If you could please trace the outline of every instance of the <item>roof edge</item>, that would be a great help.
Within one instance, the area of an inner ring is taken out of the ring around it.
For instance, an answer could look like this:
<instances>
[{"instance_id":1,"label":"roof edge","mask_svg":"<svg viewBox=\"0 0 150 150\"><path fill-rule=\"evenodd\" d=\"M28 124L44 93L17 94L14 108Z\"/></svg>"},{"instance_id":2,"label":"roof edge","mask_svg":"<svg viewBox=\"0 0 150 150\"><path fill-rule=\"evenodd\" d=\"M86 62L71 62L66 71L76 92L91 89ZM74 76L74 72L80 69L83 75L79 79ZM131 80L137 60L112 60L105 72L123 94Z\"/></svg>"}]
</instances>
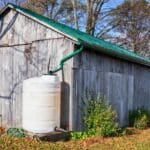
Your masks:
<instances>
[{"instance_id":1,"label":"roof edge","mask_svg":"<svg viewBox=\"0 0 150 150\"><path fill-rule=\"evenodd\" d=\"M41 21L37 19L37 18L27 14L28 13L24 13L21 9L15 8L18 7L18 6L11 3L8 3L4 8L3 12L8 8L10 8L22 14L27 17L28 17L37 22L38 22L43 25L46 26L46 27L51 29L61 34L62 34L67 37L71 39L76 42L77 42L79 41L75 38L69 35L64 33L65 32L61 32L61 31L57 29L52 26L48 25L48 24ZM22 9L26 9L27 11L27 9L22 7ZM31 9L30 11L32 11ZM0 13L1 15L1 11ZM34 11L33 13L35 13ZM40 15L39 13L38 15Z\"/></svg>"},{"instance_id":2,"label":"roof edge","mask_svg":"<svg viewBox=\"0 0 150 150\"><path fill-rule=\"evenodd\" d=\"M104 54L109 55L111 57L116 57L121 59L127 61L143 65L150 67L150 59L145 58L140 56L140 55L137 54L126 50L127 52L135 56L131 56L126 54L118 53L118 51L112 50L112 48L110 53L110 49L106 48L102 46L100 48L100 46L95 44L95 45L90 44L80 39L79 38L80 44L81 44L85 47L90 48L88 49L93 49L93 47L95 51L100 52Z\"/></svg>"}]
</instances>

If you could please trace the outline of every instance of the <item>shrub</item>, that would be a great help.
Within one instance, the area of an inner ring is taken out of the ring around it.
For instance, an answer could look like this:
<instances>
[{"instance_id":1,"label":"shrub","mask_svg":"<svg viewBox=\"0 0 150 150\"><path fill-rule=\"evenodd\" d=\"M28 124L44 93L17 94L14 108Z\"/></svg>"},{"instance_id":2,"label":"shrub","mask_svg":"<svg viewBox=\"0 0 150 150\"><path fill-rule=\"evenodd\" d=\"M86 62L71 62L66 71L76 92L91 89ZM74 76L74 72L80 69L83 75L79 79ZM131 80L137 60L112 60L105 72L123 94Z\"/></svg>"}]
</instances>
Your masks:
<instances>
[{"instance_id":1,"label":"shrub","mask_svg":"<svg viewBox=\"0 0 150 150\"><path fill-rule=\"evenodd\" d=\"M83 100L83 106L84 106L82 110L83 114L83 119L86 130L85 132L71 132L70 137L75 140L78 139L84 139L88 137L95 136L100 136L104 137L113 136L117 134L118 129L118 125L116 121L117 116L115 111L112 110L111 105L108 104L105 97L101 95L95 98L91 98L90 95L87 99Z\"/></svg>"},{"instance_id":2,"label":"shrub","mask_svg":"<svg viewBox=\"0 0 150 150\"><path fill-rule=\"evenodd\" d=\"M88 138L88 133L86 132L71 132L70 135L71 139L74 140L83 139L81 140Z\"/></svg>"},{"instance_id":3,"label":"shrub","mask_svg":"<svg viewBox=\"0 0 150 150\"><path fill-rule=\"evenodd\" d=\"M89 99L87 103L85 101L86 106L84 110L84 123L85 123L88 134L89 135L100 136L104 137L116 135L117 134L118 126L117 122L116 121L117 115L116 117L116 112L112 110L111 105L108 104L105 97L101 95L93 99Z\"/></svg>"},{"instance_id":4,"label":"shrub","mask_svg":"<svg viewBox=\"0 0 150 150\"><path fill-rule=\"evenodd\" d=\"M25 137L25 134L23 129L17 128L9 128L7 131L7 135L12 136L19 137L22 138L20 137Z\"/></svg>"},{"instance_id":5,"label":"shrub","mask_svg":"<svg viewBox=\"0 0 150 150\"><path fill-rule=\"evenodd\" d=\"M136 110L135 110L131 112L129 112L129 123L131 127L134 127L140 129L147 129L145 128L149 127L150 123L150 114L147 110L143 109L138 109Z\"/></svg>"},{"instance_id":6,"label":"shrub","mask_svg":"<svg viewBox=\"0 0 150 150\"><path fill-rule=\"evenodd\" d=\"M118 132L118 124L116 121L117 116L115 111L112 110L111 105L108 104L105 97L101 95L94 98L89 97L83 100L83 106L84 106L82 110L83 114L83 121L86 128L86 131L84 132L71 132L70 136L72 140L81 139L86 139L87 137L96 136L100 136L104 137L113 136L117 134Z\"/></svg>"}]
</instances>

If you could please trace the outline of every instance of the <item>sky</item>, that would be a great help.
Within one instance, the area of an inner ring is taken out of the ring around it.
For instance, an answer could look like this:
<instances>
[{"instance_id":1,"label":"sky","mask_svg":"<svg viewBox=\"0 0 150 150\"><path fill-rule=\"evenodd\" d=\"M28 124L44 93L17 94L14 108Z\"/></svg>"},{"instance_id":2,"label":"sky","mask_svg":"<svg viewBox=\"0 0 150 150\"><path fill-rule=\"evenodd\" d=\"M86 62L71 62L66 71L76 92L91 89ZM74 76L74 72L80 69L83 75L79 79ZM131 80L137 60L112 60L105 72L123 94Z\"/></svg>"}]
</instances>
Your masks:
<instances>
[{"instance_id":1,"label":"sky","mask_svg":"<svg viewBox=\"0 0 150 150\"><path fill-rule=\"evenodd\" d=\"M124 0L110 0L109 3L106 4L105 7L111 8L109 7L114 8L122 3L123 3Z\"/></svg>"},{"instance_id":2,"label":"sky","mask_svg":"<svg viewBox=\"0 0 150 150\"><path fill-rule=\"evenodd\" d=\"M112 7L116 7L114 6L119 5L124 2L123 1L123 0L110 0L109 6L110 4Z\"/></svg>"}]
</instances>

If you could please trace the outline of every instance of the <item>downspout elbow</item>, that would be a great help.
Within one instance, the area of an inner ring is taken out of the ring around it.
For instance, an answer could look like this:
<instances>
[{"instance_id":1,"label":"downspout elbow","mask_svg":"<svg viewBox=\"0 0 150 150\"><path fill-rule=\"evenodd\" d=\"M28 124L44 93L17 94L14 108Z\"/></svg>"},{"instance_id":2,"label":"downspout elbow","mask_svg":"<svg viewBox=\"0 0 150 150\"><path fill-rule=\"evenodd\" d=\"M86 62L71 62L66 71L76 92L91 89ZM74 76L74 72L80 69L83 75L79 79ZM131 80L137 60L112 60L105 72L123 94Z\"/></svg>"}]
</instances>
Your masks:
<instances>
[{"instance_id":1,"label":"downspout elbow","mask_svg":"<svg viewBox=\"0 0 150 150\"><path fill-rule=\"evenodd\" d=\"M56 69L48 72L50 73L47 74L52 75L57 72L63 69L64 63L75 56L79 54L83 51L83 47L84 48L82 44L79 44L80 48L77 49L73 52L62 58L60 62L60 66Z\"/></svg>"}]
</instances>

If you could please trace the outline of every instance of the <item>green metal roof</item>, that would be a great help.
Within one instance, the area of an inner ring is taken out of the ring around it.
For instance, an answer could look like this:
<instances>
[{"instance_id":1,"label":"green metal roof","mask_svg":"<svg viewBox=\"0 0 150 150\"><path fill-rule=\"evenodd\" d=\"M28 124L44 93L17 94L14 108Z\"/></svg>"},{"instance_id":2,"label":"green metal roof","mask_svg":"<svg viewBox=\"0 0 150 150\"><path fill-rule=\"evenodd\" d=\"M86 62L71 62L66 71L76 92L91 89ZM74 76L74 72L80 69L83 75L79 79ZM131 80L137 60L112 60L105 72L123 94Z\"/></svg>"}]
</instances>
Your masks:
<instances>
[{"instance_id":1,"label":"green metal roof","mask_svg":"<svg viewBox=\"0 0 150 150\"><path fill-rule=\"evenodd\" d=\"M134 53L116 45L109 42L105 41L101 39L96 38L90 35L80 31L59 23L51 19L47 18L32 11L28 9L23 8L9 3L6 7L5 9L10 8L27 16L30 17L35 20L61 33L62 33L75 40L78 41L86 47L90 48L91 50L95 50L102 53L115 57L129 61L141 64L148 66L150 66L150 59L146 58L144 58Z\"/></svg>"}]
</instances>

